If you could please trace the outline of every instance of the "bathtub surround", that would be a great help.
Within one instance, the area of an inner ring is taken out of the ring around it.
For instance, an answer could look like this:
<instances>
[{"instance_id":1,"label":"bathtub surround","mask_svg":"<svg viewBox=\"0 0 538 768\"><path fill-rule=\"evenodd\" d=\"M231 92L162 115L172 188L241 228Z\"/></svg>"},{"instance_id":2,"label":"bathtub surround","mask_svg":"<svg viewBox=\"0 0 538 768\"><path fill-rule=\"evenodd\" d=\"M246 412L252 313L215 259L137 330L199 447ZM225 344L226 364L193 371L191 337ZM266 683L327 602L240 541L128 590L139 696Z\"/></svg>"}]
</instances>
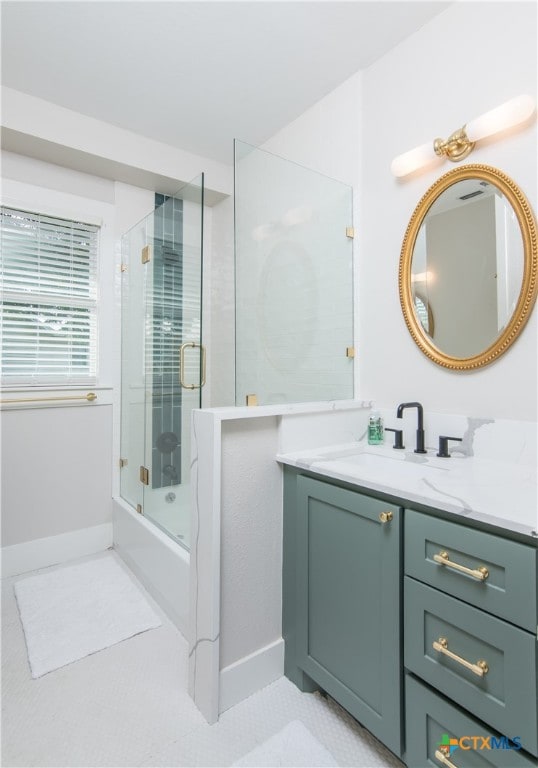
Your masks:
<instances>
[{"instance_id":1,"label":"bathtub surround","mask_svg":"<svg viewBox=\"0 0 538 768\"><path fill-rule=\"evenodd\" d=\"M114 548L177 628L186 639L189 635L189 587L190 559L189 552L177 544L154 524L136 512L120 498L114 498L113 503L113 542Z\"/></svg>"},{"instance_id":2,"label":"bathtub surround","mask_svg":"<svg viewBox=\"0 0 538 768\"><path fill-rule=\"evenodd\" d=\"M84 563L56 568L37 575L21 579L15 583L14 588L25 636L32 677L37 678L140 633L161 626L161 621L138 588L120 566L115 555L111 553Z\"/></svg>"}]
</instances>

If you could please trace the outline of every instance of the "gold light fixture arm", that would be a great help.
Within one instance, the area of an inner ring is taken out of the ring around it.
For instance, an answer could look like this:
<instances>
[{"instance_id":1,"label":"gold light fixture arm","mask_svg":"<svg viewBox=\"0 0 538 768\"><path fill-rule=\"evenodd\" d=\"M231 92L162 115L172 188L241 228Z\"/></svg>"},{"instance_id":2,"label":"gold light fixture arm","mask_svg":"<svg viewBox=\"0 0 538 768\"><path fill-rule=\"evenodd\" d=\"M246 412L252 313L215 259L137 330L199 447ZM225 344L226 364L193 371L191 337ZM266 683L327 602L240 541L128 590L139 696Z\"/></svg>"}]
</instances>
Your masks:
<instances>
[{"instance_id":1,"label":"gold light fixture arm","mask_svg":"<svg viewBox=\"0 0 538 768\"><path fill-rule=\"evenodd\" d=\"M470 141L466 132L466 126L463 127L454 132L445 140L437 137L434 141L433 147L436 154L440 157L446 157L453 162L458 162L466 158L471 152L475 146L475 142Z\"/></svg>"},{"instance_id":2,"label":"gold light fixture arm","mask_svg":"<svg viewBox=\"0 0 538 768\"><path fill-rule=\"evenodd\" d=\"M433 141L433 148L436 155L442 158L446 157L453 162L458 162L466 158L473 149L476 143L519 125L528 125L529 120L536 114L534 98L526 94L522 94L468 122L461 128L450 135L446 140L438 138ZM403 177L419 169L429 166L432 162L431 143L426 143L400 155L393 160L391 167L393 174L397 177Z\"/></svg>"}]
</instances>

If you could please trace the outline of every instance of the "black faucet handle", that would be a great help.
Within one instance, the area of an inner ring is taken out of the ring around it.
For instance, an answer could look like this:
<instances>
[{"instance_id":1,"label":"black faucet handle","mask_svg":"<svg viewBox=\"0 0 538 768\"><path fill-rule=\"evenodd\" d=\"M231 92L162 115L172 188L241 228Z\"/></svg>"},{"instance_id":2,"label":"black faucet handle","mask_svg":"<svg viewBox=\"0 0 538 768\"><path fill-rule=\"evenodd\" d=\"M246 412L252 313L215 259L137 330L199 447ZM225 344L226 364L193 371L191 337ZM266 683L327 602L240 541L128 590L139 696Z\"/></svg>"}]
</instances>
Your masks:
<instances>
[{"instance_id":1,"label":"black faucet handle","mask_svg":"<svg viewBox=\"0 0 538 768\"><path fill-rule=\"evenodd\" d=\"M394 432L394 442L393 449L404 449L405 447L403 444L403 430L399 429L389 428L385 428L385 431Z\"/></svg>"},{"instance_id":2,"label":"black faucet handle","mask_svg":"<svg viewBox=\"0 0 538 768\"><path fill-rule=\"evenodd\" d=\"M450 458L450 454L448 451L448 441L456 441L461 442L462 438L439 435L439 450L436 455L439 457Z\"/></svg>"}]
</instances>

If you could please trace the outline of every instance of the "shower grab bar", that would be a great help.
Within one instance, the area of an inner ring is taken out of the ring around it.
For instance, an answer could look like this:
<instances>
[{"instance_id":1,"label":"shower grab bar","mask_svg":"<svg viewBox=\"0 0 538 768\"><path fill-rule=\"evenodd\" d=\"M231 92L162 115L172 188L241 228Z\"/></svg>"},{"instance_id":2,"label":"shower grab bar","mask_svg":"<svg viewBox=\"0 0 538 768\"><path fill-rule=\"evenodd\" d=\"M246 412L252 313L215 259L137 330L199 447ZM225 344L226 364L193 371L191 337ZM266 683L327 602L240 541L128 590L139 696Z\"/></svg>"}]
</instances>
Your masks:
<instances>
[{"instance_id":1,"label":"shower grab bar","mask_svg":"<svg viewBox=\"0 0 538 768\"><path fill-rule=\"evenodd\" d=\"M205 385L206 381L206 350L204 346L196 342L184 342L179 349L179 382L182 387L190 390L199 389ZM201 373L201 379L200 384L189 384L185 383L183 375L184 374L185 360L185 349L188 347L195 348L199 348L202 354Z\"/></svg>"},{"instance_id":2,"label":"shower grab bar","mask_svg":"<svg viewBox=\"0 0 538 768\"><path fill-rule=\"evenodd\" d=\"M97 398L97 394L93 392L90 392L85 395L73 395L57 397L26 398L20 398L0 399L0 404L22 403L43 402L73 400L85 400L91 402L95 401Z\"/></svg>"}]
</instances>

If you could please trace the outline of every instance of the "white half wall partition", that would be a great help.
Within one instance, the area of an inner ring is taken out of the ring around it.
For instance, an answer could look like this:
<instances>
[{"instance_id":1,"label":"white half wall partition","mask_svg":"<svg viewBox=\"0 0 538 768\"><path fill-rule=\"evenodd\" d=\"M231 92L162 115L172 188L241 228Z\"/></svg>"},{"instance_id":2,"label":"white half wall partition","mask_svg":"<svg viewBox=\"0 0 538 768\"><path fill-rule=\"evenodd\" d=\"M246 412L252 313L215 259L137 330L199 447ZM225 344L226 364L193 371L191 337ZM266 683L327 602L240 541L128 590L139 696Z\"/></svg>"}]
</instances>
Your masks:
<instances>
[{"instance_id":1,"label":"white half wall partition","mask_svg":"<svg viewBox=\"0 0 538 768\"><path fill-rule=\"evenodd\" d=\"M358 440L365 433L371 404L353 400L289 405L205 409L193 412L192 461L191 483L193 487L190 606L189 692L208 722L214 723L222 712L283 675L284 647L282 636L282 471L276 460L276 453Z\"/></svg>"}]
</instances>

